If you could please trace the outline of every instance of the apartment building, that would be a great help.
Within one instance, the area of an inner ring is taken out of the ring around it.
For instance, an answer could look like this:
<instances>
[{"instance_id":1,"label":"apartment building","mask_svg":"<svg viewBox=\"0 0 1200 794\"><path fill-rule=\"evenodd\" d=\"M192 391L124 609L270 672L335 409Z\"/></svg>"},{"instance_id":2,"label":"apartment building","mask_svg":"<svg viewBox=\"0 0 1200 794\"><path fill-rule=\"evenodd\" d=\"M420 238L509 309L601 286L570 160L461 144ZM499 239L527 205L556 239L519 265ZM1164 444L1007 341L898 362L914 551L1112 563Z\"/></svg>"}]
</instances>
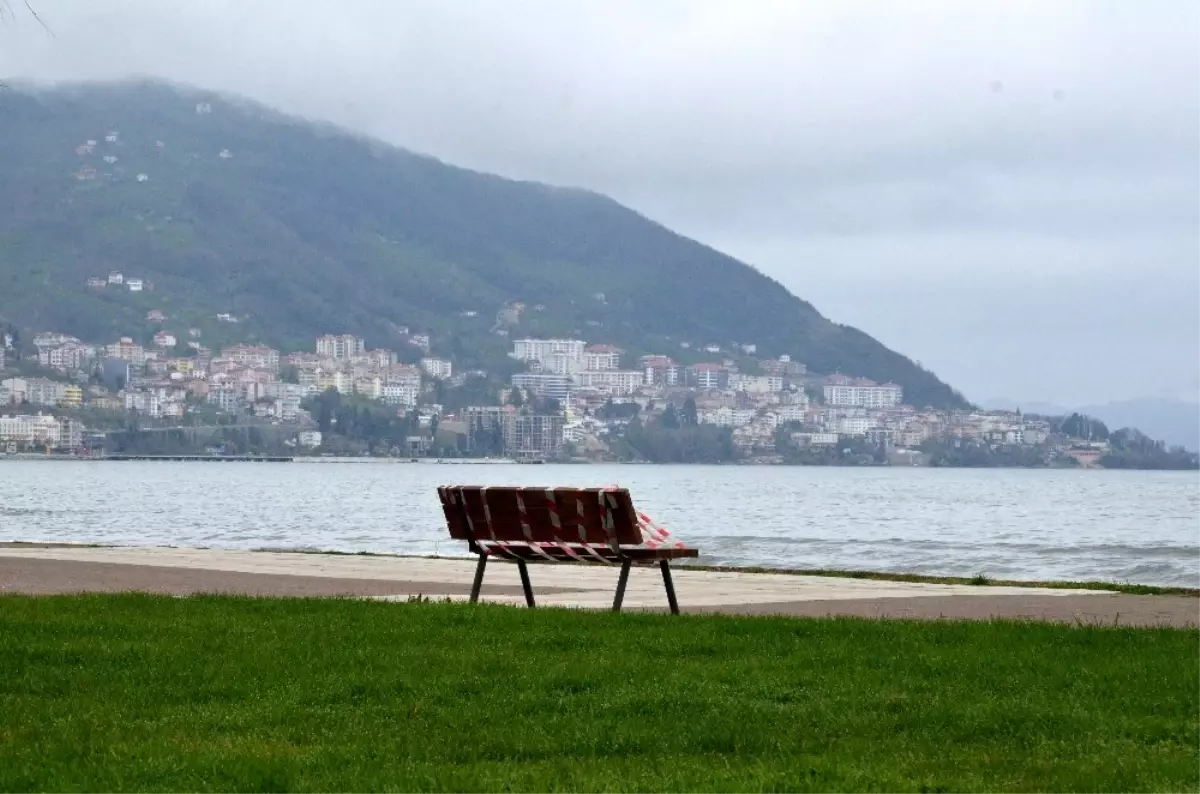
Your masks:
<instances>
[{"instance_id":1,"label":"apartment building","mask_svg":"<svg viewBox=\"0 0 1200 794\"><path fill-rule=\"evenodd\" d=\"M563 441L563 429L566 423L563 417L555 415L539 415L521 414L513 406L474 406L464 409L462 417L466 425L469 445L473 449L478 449L480 444L492 442L497 433L502 440L503 454L520 459L536 459L554 457L560 452Z\"/></svg>"},{"instance_id":2,"label":"apartment building","mask_svg":"<svg viewBox=\"0 0 1200 794\"><path fill-rule=\"evenodd\" d=\"M280 352L267 346L259 345L238 344L221 350L221 357L231 360L242 366L271 372L278 373L280 368Z\"/></svg>"},{"instance_id":3,"label":"apartment building","mask_svg":"<svg viewBox=\"0 0 1200 794\"><path fill-rule=\"evenodd\" d=\"M504 454L519 459L537 459L556 457L562 448L565 418L555 415L531 415L509 414L503 418L504 438Z\"/></svg>"},{"instance_id":4,"label":"apartment building","mask_svg":"<svg viewBox=\"0 0 1200 794\"><path fill-rule=\"evenodd\" d=\"M603 393L616 396L632 394L645 384L646 377L644 372L639 370L600 370L579 372L575 377L575 382L579 387L595 389Z\"/></svg>"},{"instance_id":5,"label":"apartment building","mask_svg":"<svg viewBox=\"0 0 1200 794\"><path fill-rule=\"evenodd\" d=\"M118 342L108 345L104 349L104 354L110 358L114 358L129 362L133 367L143 367L146 362L146 351L141 345L137 344L129 337L121 337Z\"/></svg>"},{"instance_id":6,"label":"apartment building","mask_svg":"<svg viewBox=\"0 0 1200 794\"><path fill-rule=\"evenodd\" d=\"M392 385L408 386L419 390L421 386L421 371L415 367L407 365L393 365L383 376L386 383Z\"/></svg>"},{"instance_id":7,"label":"apartment building","mask_svg":"<svg viewBox=\"0 0 1200 794\"><path fill-rule=\"evenodd\" d=\"M836 419L831 429L841 435L860 436L866 435L868 431L873 428L876 424L874 420L868 417L844 417Z\"/></svg>"},{"instance_id":8,"label":"apartment building","mask_svg":"<svg viewBox=\"0 0 1200 794\"><path fill-rule=\"evenodd\" d=\"M531 371L533 372L572 376L582 368L581 359L562 352L551 353L540 359L531 362Z\"/></svg>"},{"instance_id":9,"label":"apartment building","mask_svg":"<svg viewBox=\"0 0 1200 794\"><path fill-rule=\"evenodd\" d=\"M514 358L524 361L539 361L554 353L562 353L574 359L578 360L582 358L585 348L585 344L582 340L560 339L538 339L527 338L514 341L514 349L510 355Z\"/></svg>"},{"instance_id":10,"label":"apartment building","mask_svg":"<svg viewBox=\"0 0 1200 794\"><path fill-rule=\"evenodd\" d=\"M179 341L175 334L165 330L160 330L153 335L153 342L157 347L164 348L174 348Z\"/></svg>"},{"instance_id":11,"label":"apartment building","mask_svg":"<svg viewBox=\"0 0 1200 794\"><path fill-rule=\"evenodd\" d=\"M739 427L748 425L755 420L756 412L752 409L739 409L727 407L723 407L714 410L701 412L698 418L702 424L711 424L724 427Z\"/></svg>"},{"instance_id":12,"label":"apartment building","mask_svg":"<svg viewBox=\"0 0 1200 794\"><path fill-rule=\"evenodd\" d=\"M740 374L730 374L728 381L728 387L734 391L752 394L765 394L782 392L784 387L784 379L780 376L755 376Z\"/></svg>"},{"instance_id":13,"label":"apartment building","mask_svg":"<svg viewBox=\"0 0 1200 794\"><path fill-rule=\"evenodd\" d=\"M852 379L841 376L830 376L823 389L824 399L827 404L838 406L853 406L867 408L890 408L902 404L903 398L902 387L893 383L878 384L868 379Z\"/></svg>"},{"instance_id":14,"label":"apartment building","mask_svg":"<svg viewBox=\"0 0 1200 794\"><path fill-rule=\"evenodd\" d=\"M699 363L688 367L688 384L703 390L714 390L722 388L726 384L727 370L720 365L709 363Z\"/></svg>"},{"instance_id":15,"label":"apartment building","mask_svg":"<svg viewBox=\"0 0 1200 794\"><path fill-rule=\"evenodd\" d=\"M276 381L265 384L266 396L276 401L276 414L286 421L291 421L300 413L302 401L309 392L308 388L302 385Z\"/></svg>"},{"instance_id":16,"label":"apartment building","mask_svg":"<svg viewBox=\"0 0 1200 794\"><path fill-rule=\"evenodd\" d=\"M567 399L572 387L572 382L568 376L548 373L519 373L512 376L512 386L528 391L537 396L552 398L563 402Z\"/></svg>"},{"instance_id":17,"label":"apartment building","mask_svg":"<svg viewBox=\"0 0 1200 794\"><path fill-rule=\"evenodd\" d=\"M668 356L652 355L642 357L639 361L639 365L645 374L645 382L649 384L671 386L680 385L680 366Z\"/></svg>"},{"instance_id":18,"label":"apartment building","mask_svg":"<svg viewBox=\"0 0 1200 794\"><path fill-rule=\"evenodd\" d=\"M21 446L27 445L46 446L58 448L76 447L80 444L84 427L76 420L50 416L17 414L19 415L0 415L0 444L4 445L13 444Z\"/></svg>"},{"instance_id":19,"label":"apartment building","mask_svg":"<svg viewBox=\"0 0 1200 794\"><path fill-rule=\"evenodd\" d=\"M396 355L394 351L386 349L374 349L365 351L358 355L353 356L351 360L353 364L363 366L372 369L385 369L392 366L396 363Z\"/></svg>"},{"instance_id":20,"label":"apartment building","mask_svg":"<svg viewBox=\"0 0 1200 794\"><path fill-rule=\"evenodd\" d=\"M431 377L437 379L446 379L452 377L452 362L448 360L439 358L425 357L420 360L420 366L423 371Z\"/></svg>"},{"instance_id":21,"label":"apartment building","mask_svg":"<svg viewBox=\"0 0 1200 794\"><path fill-rule=\"evenodd\" d=\"M409 384L385 382L380 388L380 399L384 402L391 405L400 405L411 408L417 405L420 394L420 387Z\"/></svg>"},{"instance_id":22,"label":"apartment building","mask_svg":"<svg viewBox=\"0 0 1200 794\"><path fill-rule=\"evenodd\" d=\"M365 343L362 337L347 334L345 335L324 335L316 339L316 352L320 355L339 360L346 360L365 352Z\"/></svg>"},{"instance_id":23,"label":"apartment building","mask_svg":"<svg viewBox=\"0 0 1200 794\"><path fill-rule=\"evenodd\" d=\"M162 401L157 393L150 391L126 391L124 395L124 407L126 411L135 412L154 418L162 417Z\"/></svg>"},{"instance_id":24,"label":"apartment building","mask_svg":"<svg viewBox=\"0 0 1200 794\"><path fill-rule=\"evenodd\" d=\"M768 375L791 378L802 376L807 372L806 366L802 363L792 360L790 356L785 354L780 356L776 359L764 359L759 362L763 371Z\"/></svg>"},{"instance_id":25,"label":"apartment building","mask_svg":"<svg viewBox=\"0 0 1200 794\"><path fill-rule=\"evenodd\" d=\"M583 371L594 371L617 370L620 366L621 350L611 345L593 345L586 348L583 354L582 367Z\"/></svg>"},{"instance_id":26,"label":"apartment building","mask_svg":"<svg viewBox=\"0 0 1200 794\"><path fill-rule=\"evenodd\" d=\"M804 422L806 419L807 405L791 404L793 405L781 405L774 408L771 411L777 418L778 423L784 424L792 422Z\"/></svg>"},{"instance_id":27,"label":"apartment building","mask_svg":"<svg viewBox=\"0 0 1200 794\"><path fill-rule=\"evenodd\" d=\"M38 357L39 364L44 367L64 372L79 371L87 371L91 369L96 359L97 351L94 346L83 344L77 341L71 341L57 346L39 348ZM0 361L4 353L0 349Z\"/></svg>"}]
</instances>

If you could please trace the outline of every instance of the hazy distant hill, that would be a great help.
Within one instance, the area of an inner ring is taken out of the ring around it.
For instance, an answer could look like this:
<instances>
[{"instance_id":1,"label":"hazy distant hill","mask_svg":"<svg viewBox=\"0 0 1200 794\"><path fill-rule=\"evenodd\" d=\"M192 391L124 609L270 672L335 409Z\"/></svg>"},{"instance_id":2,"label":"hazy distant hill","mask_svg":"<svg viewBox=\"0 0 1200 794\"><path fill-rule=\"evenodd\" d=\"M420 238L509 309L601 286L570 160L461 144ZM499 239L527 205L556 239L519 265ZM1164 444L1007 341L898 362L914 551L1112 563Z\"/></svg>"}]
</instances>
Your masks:
<instances>
[{"instance_id":1,"label":"hazy distant hill","mask_svg":"<svg viewBox=\"0 0 1200 794\"><path fill-rule=\"evenodd\" d=\"M168 314L168 328L202 327L208 340L223 333L305 348L317 333L351 331L365 335L371 345L397 345L399 325L434 333L436 349L466 361L498 360L508 343L490 332L497 310L510 300L530 306L515 334L579 334L590 341L613 341L635 352L681 353L680 344L757 344L759 354L791 354L815 372L841 372L902 384L909 403L947 407L965 405L963 398L939 379L857 329L832 323L776 282L729 256L678 235L604 196L477 173L325 126L289 118L254 104L154 82L78 86L35 93L18 88L0 92L0 318L31 328L60 330L93 339L148 332L144 315L154 307ZM88 290L85 279L114 270L153 281L154 291ZM214 320L218 312L242 318L235 330Z\"/></svg>"}]
</instances>

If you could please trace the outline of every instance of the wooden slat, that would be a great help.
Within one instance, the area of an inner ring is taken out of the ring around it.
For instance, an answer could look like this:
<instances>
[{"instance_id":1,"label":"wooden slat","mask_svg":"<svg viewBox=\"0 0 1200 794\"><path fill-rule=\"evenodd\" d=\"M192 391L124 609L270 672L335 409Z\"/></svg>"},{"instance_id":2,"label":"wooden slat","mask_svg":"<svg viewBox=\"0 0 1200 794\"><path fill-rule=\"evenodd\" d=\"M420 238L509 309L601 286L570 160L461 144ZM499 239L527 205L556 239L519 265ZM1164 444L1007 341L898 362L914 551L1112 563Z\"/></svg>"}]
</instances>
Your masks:
<instances>
[{"instance_id":1,"label":"wooden slat","mask_svg":"<svg viewBox=\"0 0 1200 794\"><path fill-rule=\"evenodd\" d=\"M459 507L454 503L455 495L451 488L439 485L438 490L450 537L459 540L470 540L471 536Z\"/></svg>"},{"instance_id":2,"label":"wooden slat","mask_svg":"<svg viewBox=\"0 0 1200 794\"><path fill-rule=\"evenodd\" d=\"M515 557L532 561L544 560L546 556L562 561L577 561L592 562L596 559L587 549L577 544L566 544L574 556L557 547L548 546L535 550L526 545L517 543L485 543L481 545L485 550L493 545L503 550L496 552L496 558ZM698 558L698 549L681 549L673 547L650 548L642 546L622 547L617 554L606 548L592 547L600 556L611 562L619 562L625 559L630 559L636 562L652 562L665 559Z\"/></svg>"},{"instance_id":3,"label":"wooden slat","mask_svg":"<svg viewBox=\"0 0 1200 794\"><path fill-rule=\"evenodd\" d=\"M628 560L647 562L699 556L697 550L668 547L653 549L643 546L635 509L627 489L532 488L465 486L441 486L438 491L450 536L455 539L502 547L505 551L496 553L499 558L516 556L527 560L543 560L548 557L564 561L580 557L595 560L597 553L610 561ZM552 545L533 549L525 544L529 542L567 545L569 552ZM606 516L611 523L609 528L604 527ZM610 548L612 543L619 545L617 551ZM518 494L525 510L519 508ZM557 527L552 518L555 514L558 518ZM553 492L553 501L546 493Z\"/></svg>"},{"instance_id":4,"label":"wooden slat","mask_svg":"<svg viewBox=\"0 0 1200 794\"><path fill-rule=\"evenodd\" d=\"M599 488L581 489L553 488L560 527L555 529L546 489L505 487L451 486L450 493L462 501L466 532L469 536L473 528L475 540L523 541L531 539L536 542L585 542L591 544L640 544L641 536L627 491L610 492ZM447 514L447 521L453 538L463 528L450 525L453 519ZM524 503L524 523L518 505L518 490ZM611 530L605 530L604 519L607 513L612 523ZM530 536L525 535L522 522L529 528ZM579 507L581 503L583 507L581 520ZM615 502L615 510L608 502Z\"/></svg>"}]
</instances>

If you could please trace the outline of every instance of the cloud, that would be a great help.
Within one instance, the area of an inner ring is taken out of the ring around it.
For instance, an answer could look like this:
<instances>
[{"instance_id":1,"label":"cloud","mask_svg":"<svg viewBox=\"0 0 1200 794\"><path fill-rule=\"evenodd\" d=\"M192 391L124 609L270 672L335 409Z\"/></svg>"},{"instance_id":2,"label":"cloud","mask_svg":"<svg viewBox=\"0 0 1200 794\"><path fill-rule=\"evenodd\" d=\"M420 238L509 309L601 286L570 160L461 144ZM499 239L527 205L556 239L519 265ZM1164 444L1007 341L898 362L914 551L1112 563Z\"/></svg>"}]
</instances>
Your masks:
<instances>
[{"instance_id":1,"label":"cloud","mask_svg":"<svg viewBox=\"0 0 1200 794\"><path fill-rule=\"evenodd\" d=\"M55 36L20 18L0 28L0 74L65 80L151 75L242 93L296 113L333 121L467 167L603 191L683 233L725 249L775 276L836 320L856 324L923 362L978 399L999 395L1081 402L1154 394L1180 396L1200 390L1200 230L1200 117L1200 5L1168 1L1131 4L1114 0L905 3L679 0L385 2L298 3L275 0L160 3L155 0L38 0L36 6Z\"/></svg>"}]
</instances>

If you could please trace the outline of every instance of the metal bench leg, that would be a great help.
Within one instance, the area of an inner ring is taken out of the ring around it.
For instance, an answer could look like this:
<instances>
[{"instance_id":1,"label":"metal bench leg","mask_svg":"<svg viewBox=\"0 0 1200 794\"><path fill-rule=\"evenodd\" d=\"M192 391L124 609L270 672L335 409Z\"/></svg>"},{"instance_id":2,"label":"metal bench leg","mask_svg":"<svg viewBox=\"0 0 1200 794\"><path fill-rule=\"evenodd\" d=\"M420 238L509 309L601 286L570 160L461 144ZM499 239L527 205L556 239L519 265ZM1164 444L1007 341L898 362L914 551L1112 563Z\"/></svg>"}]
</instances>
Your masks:
<instances>
[{"instance_id":1,"label":"metal bench leg","mask_svg":"<svg viewBox=\"0 0 1200 794\"><path fill-rule=\"evenodd\" d=\"M535 603L528 571L526 560L518 560L517 563L526 601L529 608L535 608Z\"/></svg>"},{"instance_id":2,"label":"metal bench leg","mask_svg":"<svg viewBox=\"0 0 1200 794\"><path fill-rule=\"evenodd\" d=\"M680 612L674 588L668 560L664 559L660 561L660 566L670 608L671 614L679 614Z\"/></svg>"},{"instance_id":3,"label":"metal bench leg","mask_svg":"<svg viewBox=\"0 0 1200 794\"><path fill-rule=\"evenodd\" d=\"M487 555L480 553L479 558L470 594L470 603L477 603L479 597L487 560Z\"/></svg>"},{"instance_id":4,"label":"metal bench leg","mask_svg":"<svg viewBox=\"0 0 1200 794\"><path fill-rule=\"evenodd\" d=\"M613 605L613 611L618 612L621 610L631 565L631 561L627 559L623 561L619 577Z\"/></svg>"}]
</instances>

